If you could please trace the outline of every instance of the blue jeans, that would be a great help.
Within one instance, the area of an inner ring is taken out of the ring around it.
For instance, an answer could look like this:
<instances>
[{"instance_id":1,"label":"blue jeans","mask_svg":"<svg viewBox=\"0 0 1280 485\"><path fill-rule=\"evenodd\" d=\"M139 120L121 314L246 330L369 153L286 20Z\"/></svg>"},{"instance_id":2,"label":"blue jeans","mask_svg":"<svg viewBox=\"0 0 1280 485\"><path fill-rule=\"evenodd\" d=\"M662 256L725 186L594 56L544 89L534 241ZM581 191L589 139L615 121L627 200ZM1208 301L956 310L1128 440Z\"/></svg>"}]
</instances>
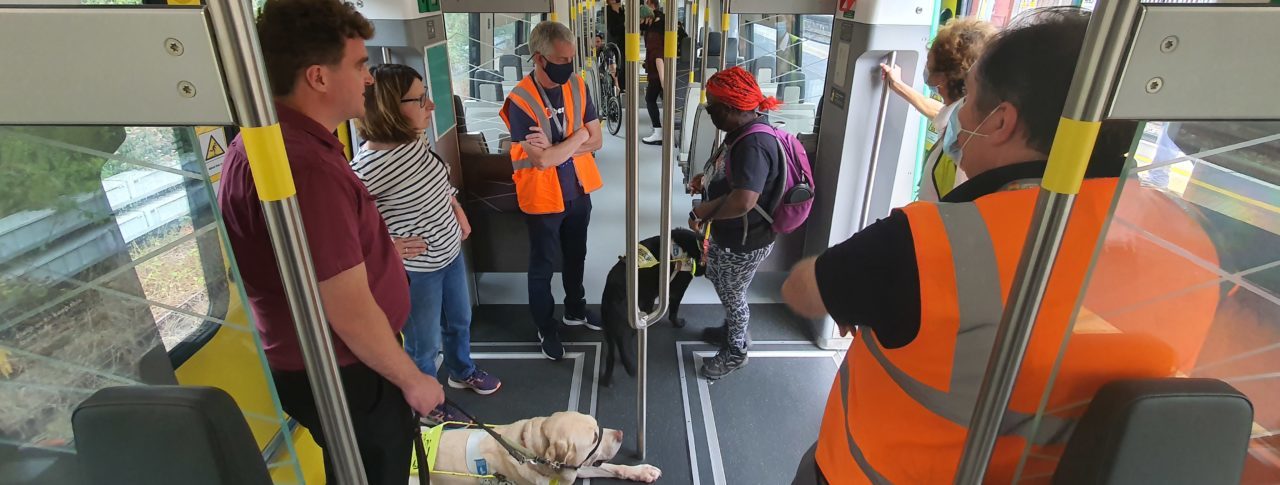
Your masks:
<instances>
[{"instance_id":1,"label":"blue jeans","mask_svg":"<svg viewBox=\"0 0 1280 485\"><path fill-rule=\"evenodd\" d=\"M470 353L470 329L472 314L463 255L459 255L454 261L444 267L432 272L409 271L411 307L410 317L403 330L405 350L421 371L432 376L436 376L435 357L442 349L443 342L444 364L452 378L460 381L471 376L476 368Z\"/></svg>"}]
</instances>

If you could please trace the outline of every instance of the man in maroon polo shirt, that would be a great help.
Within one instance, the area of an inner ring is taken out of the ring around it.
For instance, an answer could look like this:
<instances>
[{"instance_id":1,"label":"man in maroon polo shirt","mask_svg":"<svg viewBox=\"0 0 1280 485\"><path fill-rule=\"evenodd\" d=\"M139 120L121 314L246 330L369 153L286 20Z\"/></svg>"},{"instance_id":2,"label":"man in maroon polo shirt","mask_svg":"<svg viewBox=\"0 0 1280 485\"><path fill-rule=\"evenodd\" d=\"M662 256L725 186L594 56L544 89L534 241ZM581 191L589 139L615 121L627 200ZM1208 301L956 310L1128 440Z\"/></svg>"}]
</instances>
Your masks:
<instances>
[{"instance_id":1,"label":"man in maroon polo shirt","mask_svg":"<svg viewBox=\"0 0 1280 485\"><path fill-rule=\"evenodd\" d=\"M358 444L369 483L404 485L408 478L415 409L424 415L444 400L439 382L420 372L401 347L396 336L407 320L410 305L407 281L401 259L369 194L349 167L341 142L331 133L342 121L364 116L364 86L371 84L364 41L373 35L372 25L351 7L337 0L268 0L258 18L257 27L326 316L334 337L333 342ZM218 201L283 409L307 429L323 449L326 444L300 352L299 343L244 148L238 136L229 146ZM332 465L326 449L325 468L328 476Z\"/></svg>"}]
</instances>

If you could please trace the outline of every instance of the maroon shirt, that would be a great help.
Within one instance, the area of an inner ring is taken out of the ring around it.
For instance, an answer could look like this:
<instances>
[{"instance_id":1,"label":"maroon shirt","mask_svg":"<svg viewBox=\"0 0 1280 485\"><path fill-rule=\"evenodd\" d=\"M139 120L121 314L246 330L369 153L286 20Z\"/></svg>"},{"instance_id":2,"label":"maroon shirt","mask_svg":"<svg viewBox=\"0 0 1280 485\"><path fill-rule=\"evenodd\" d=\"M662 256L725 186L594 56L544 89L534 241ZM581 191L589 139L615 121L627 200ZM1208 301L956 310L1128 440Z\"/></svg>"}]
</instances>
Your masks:
<instances>
[{"instance_id":1,"label":"maroon shirt","mask_svg":"<svg viewBox=\"0 0 1280 485\"><path fill-rule=\"evenodd\" d=\"M399 332L408 317L410 306L406 273L372 197L350 168L340 141L316 121L290 108L277 104L277 110L317 279L323 281L364 262L372 295L387 317L393 332ZM228 146L218 200L229 238L270 367L277 371L303 370L304 366L298 340L272 248L267 228L241 138L237 136ZM339 365L349 365L359 361L335 333L332 338Z\"/></svg>"}]
</instances>

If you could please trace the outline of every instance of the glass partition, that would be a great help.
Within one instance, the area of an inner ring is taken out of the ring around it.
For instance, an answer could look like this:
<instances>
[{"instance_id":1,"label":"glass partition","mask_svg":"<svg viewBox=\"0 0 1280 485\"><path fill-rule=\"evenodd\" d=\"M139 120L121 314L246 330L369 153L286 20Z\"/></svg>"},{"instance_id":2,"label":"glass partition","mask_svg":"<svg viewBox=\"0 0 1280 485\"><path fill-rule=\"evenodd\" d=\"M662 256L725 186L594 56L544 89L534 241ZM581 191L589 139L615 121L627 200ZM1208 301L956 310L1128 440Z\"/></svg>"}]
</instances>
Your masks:
<instances>
[{"instance_id":1,"label":"glass partition","mask_svg":"<svg viewBox=\"0 0 1280 485\"><path fill-rule=\"evenodd\" d=\"M173 384L218 386L228 391L241 407L277 483L303 482L284 418L267 375L256 333L244 310L242 293L235 287L238 276L224 242L205 163L225 151L225 139L197 135L193 128L125 127L0 127L0 179L10 182L0 194L0 404L0 473L6 483L33 484L79 483L74 466L75 443L70 417L76 406L99 389L112 386Z\"/></svg>"},{"instance_id":2,"label":"glass partition","mask_svg":"<svg viewBox=\"0 0 1280 485\"><path fill-rule=\"evenodd\" d=\"M542 14L464 13L446 13L445 17L454 93L461 98L463 111L460 116L465 122L465 132L482 134L490 152L499 153L509 143L510 137L505 124L499 115L503 101L512 88L533 69L528 46L528 37L533 27L541 20Z\"/></svg>"},{"instance_id":3,"label":"glass partition","mask_svg":"<svg viewBox=\"0 0 1280 485\"><path fill-rule=\"evenodd\" d=\"M1254 419L1244 472L1243 484L1280 483L1280 315L1280 122L1147 123L1140 129L1132 143L1126 169L1068 341L1062 347L1052 380L1054 388L1042 396L1041 429L1060 417L1078 417L1088 405L1088 400L1063 401L1059 395L1080 395L1081 386L1096 386L1110 380L1128 377L1192 377L1221 379L1245 394L1253 404ZM1052 471L1056 458L1052 448L1031 447L1022 455L1021 481L1043 481ZM1093 361L1095 374L1086 378L1071 374L1081 350L1111 345L1104 362Z\"/></svg>"},{"instance_id":4,"label":"glass partition","mask_svg":"<svg viewBox=\"0 0 1280 485\"><path fill-rule=\"evenodd\" d=\"M737 58L731 57L731 65L739 66L754 74L764 95L777 97L783 103L778 111L771 113L772 122L782 123L782 128L792 133L807 133L813 131L818 105L824 90L833 17L829 15L760 15L738 14L736 23L738 33Z\"/></svg>"}]
</instances>

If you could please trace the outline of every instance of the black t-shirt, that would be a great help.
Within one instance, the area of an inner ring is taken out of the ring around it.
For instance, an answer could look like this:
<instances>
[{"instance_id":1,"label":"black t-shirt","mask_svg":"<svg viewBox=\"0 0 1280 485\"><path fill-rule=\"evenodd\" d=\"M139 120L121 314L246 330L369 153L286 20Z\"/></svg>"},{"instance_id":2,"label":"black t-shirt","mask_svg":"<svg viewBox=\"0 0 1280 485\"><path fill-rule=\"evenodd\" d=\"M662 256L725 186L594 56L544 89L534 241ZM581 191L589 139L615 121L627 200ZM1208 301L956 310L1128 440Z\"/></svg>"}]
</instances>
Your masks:
<instances>
[{"instance_id":1,"label":"black t-shirt","mask_svg":"<svg viewBox=\"0 0 1280 485\"><path fill-rule=\"evenodd\" d=\"M918 335L921 316L920 279L913 238L907 216L900 210L893 210L889 216L876 222L842 242L826 250L816 259L815 274L820 295L833 320L848 325L857 325L871 329L882 347L891 349L906 346ZM998 191L1010 184L1043 178L1046 162L1032 161L1002 167L985 172L961 184L942 198L942 202L969 202Z\"/></svg>"},{"instance_id":2,"label":"black t-shirt","mask_svg":"<svg viewBox=\"0 0 1280 485\"><path fill-rule=\"evenodd\" d=\"M665 15L662 11L654 10L650 23L641 27L645 48L645 57L644 66L647 73L657 76L657 67L656 60L662 58L664 54L665 44Z\"/></svg>"},{"instance_id":3,"label":"black t-shirt","mask_svg":"<svg viewBox=\"0 0 1280 485\"><path fill-rule=\"evenodd\" d=\"M612 8L606 6L605 10L606 16L606 28L609 41L619 45L620 49L625 47L621 45L625 35L625 7L620 7L618 11L614 12Z\"/></svg>"},{"instance_id":4,"label":"black t-shirt","mask_svg":"<svg viewBox=\"0 0 1280 485\"><path fill-rule=\"evenodd\" d=\"M767 211L776 202L779 185L778 176L781 172L783 162L777 139L770 133L754 133L738 139L741 133L747 129L749 124L725 135L726 144L732 142L728 156L722 164L716 162L720 157L715 155L705 171L707 180L704 200L712 200L729 194L735 189L744 189L759 193L758 205ZM772 243L776 235L772 230L771 225L758 211L752 209L746 216L734 219L715 219L711 227L712 237L716 244L736 252L754 251ZM769 124L768 116L761 116L751 124L760 123Z\"/></svg>"}]
</instances>

